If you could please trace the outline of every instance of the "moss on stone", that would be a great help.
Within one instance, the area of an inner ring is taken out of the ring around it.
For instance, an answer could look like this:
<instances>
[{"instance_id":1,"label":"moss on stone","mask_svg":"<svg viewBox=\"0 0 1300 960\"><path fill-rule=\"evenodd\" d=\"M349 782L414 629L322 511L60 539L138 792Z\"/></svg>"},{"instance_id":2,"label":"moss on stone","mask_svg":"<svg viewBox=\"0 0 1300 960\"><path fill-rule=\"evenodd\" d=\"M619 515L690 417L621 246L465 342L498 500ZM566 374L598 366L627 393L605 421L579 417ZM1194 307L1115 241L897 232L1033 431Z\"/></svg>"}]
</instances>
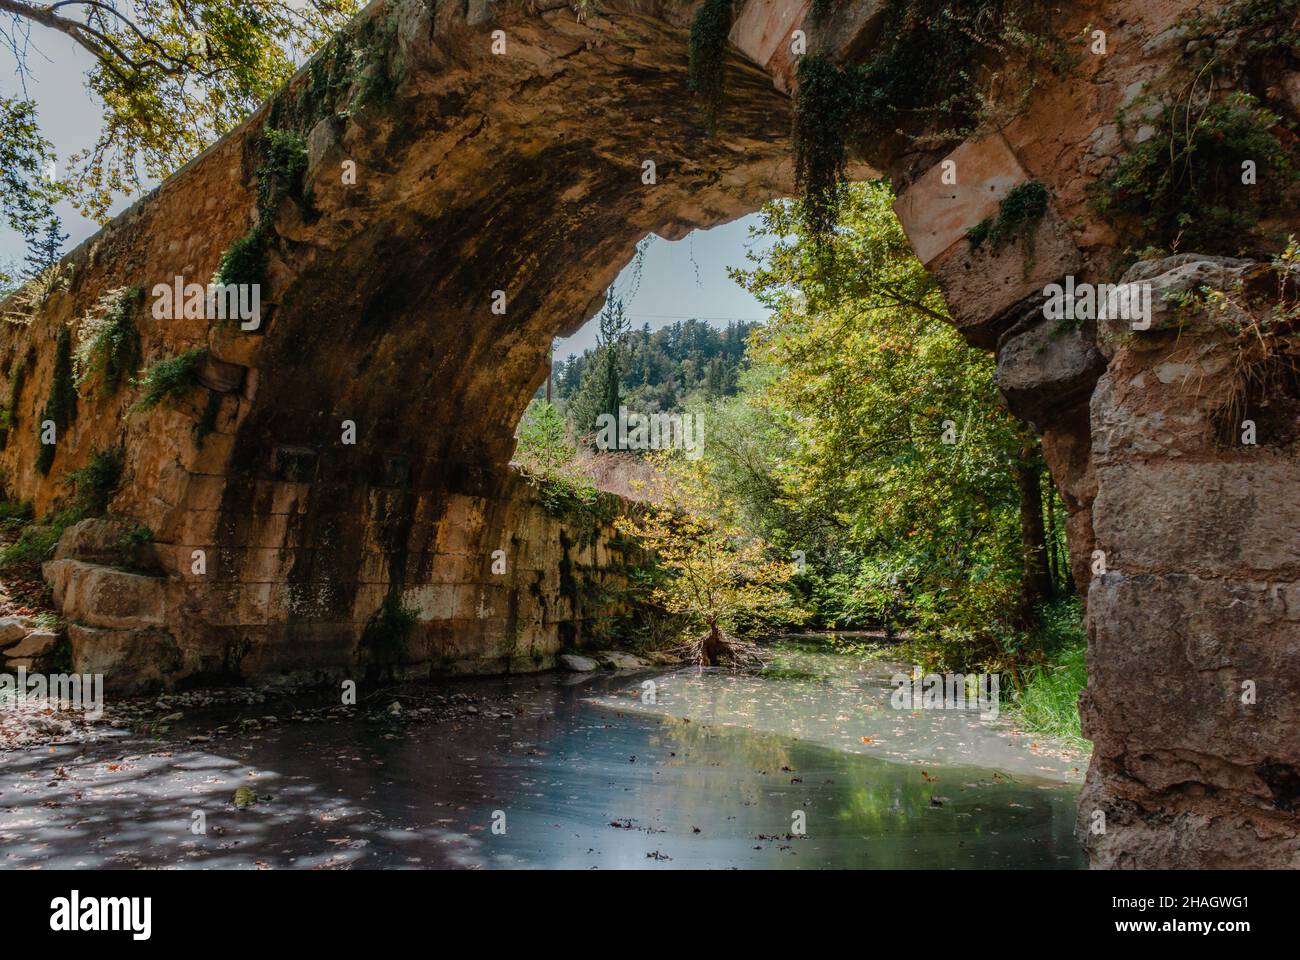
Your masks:
<instances>
[{"instance_id":1,"label":"moss on stone","mask_svg":"<svg viewBox=\"0 0 1300 960\"><path fill-rule=\"evenodd\" d=\"M14 361L9 374L9 387L4 405L0 410L0 451L7 447L9 432L18 425L18 405L29 369L29 359L26 354Z\"/></svg>"},{"instance_id":2,"label":"moss on stone","mask_svg":"<svg viewBox=\"0 0 1300 960\"><path fill-rule=\"evenodd\" d=\"M403 606L397 594L390 594L381 606L370 618L366 624L361 639L361 648L372 663L389 665L399 663L406 659L408 652L408 642L419 615L416 609Z\"/></svg>"},{"instance_id":3,"label":"moss on stone","mask_svg":"<svg viewBox=\"0 0 1300 960\"><path fill-rule=\"evenodd\" d=\"M987 241L995 251L1007 242L1018 239L1032 246L1032 235L1048 209L1049 197L1046 187L1039 181L1031 180L1012 189L1001 201L996 219L985 219L969 230L966 236L972 249L978 249Z\"/></svg>"}]
</instances>

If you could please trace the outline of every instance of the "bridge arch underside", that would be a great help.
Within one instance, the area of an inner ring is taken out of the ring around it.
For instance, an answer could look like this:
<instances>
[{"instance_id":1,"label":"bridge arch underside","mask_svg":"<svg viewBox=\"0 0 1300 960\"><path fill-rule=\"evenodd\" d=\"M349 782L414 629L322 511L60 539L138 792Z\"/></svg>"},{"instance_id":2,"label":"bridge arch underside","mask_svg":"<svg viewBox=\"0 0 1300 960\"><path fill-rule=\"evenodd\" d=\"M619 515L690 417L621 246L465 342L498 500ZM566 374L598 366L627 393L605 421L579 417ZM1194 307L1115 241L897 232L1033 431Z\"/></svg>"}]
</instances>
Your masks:
<instances>
[{"instance_id":1,"label":"bridge arch underside","mask_svg":"<svg viewBox=\"0 0 1300 960\"><path fill-rule=\"evenodd\" d=\"M597 311L607 287L648 232L673 237L733 219L794 190L789 129L788 70L728 55L726 108L710 132L685 88L691 4L606 0L585 24L559 3L458 5L398 0L371 6L350 32L360 67L336 71L328 51L257 115L75 251L68 290L54 293L28 326L0 330L0 360L14 404L0 459L11 498L31 499L43 514L69 493L66 477L102 450L121 448L125 471L111 513L153 531L152 570L123 569L112 523L65 538L46 573L67 622L76 669L104 674L109 689L134 691L222 680L539 669L598 635L629 559L605 511L555 517L507 467L516 421L545 375L552 337L572 332ZM997 351L1000 386L1013 411L1035 424L1069 512L1073 570L1089 601L1090 685L1084 700L1085 734L1097 744L1080 808L1080 832L1096 864L1134 866L1300 866L1300 729L1292 696L1300 647L1300 431L1266 421L1258 448L1224 450L1215 443L1214 411L1228 388L1212 363L1219 333L1156 322L1141 338L1046 325L1033 291L1067 274L1104 282L1117 245L1088 215L1078 170L1103 163L1101 129L1154 50L1143 42L1168 24L1135 20L1101 84L1072 76L1037 94L1025 119L952 153L988 181L954 189L938 181L938 155L911 153L882 166L906 189L898 207L909 236L945 287L954 321L971 342ZM262 328L244 333L235 323L139 314L143 367L204 347L198 388L150 411L133 409L136 390L84 390L44 472L37 428L54 380L56 338L113 288L209 280L227 252L251 241L264 259ZM1004 189L1033 177L1048 185L1053 203L1033 239L1034 257L974 250L957 238L998 208L989 183ZM1158 291L1176 292L1225 264L1188 255L1141 266ZM305 168L278 169L267 155L273 129L305 147ZM1194 334L1199 348L1195 397L1170 386ZM842 9L870 37L867 2ZM1105 552L1108 571L1090 580L1095 548ZM748 0L747 11L785 10L776 0ZM493 55L491 31L505 30L506 53ZM1241 701L1243 679L1259 690L1258 704ZM395 605L417 611L408 630Z\"/></svg>"},{"instance_id":2,"label":"bridge arch underside","mask_svg":"<svg viewBox=\"0 0 1300 960\"><path fill-rule=\"evenodd\" d=\"M303 669L303 650L321 649L317 670L354 670L356 663L393 658L369 649L364 628L390 596L420 613L400 658L413 671L532 669L551 665L562 646L582 642L607 612L598 598L618 575L608 523L581 530L542 511L507 466L519 417L547 373L553 337L573 333L600 308L609 285L649 232L672 238L733 219L792 189L788 152L789 102L760 70L733 56L730 68L736 108L710 136L685 91L685 27L628 15L623 38L507 25L511 46L535 43L545 69L486 56L472 64L453 93L444 67L431 88L412 83L368 125L358 124L321 149L311 192L319 221L305 223L291 200L280 207L285 277L257 362L256 396L237 429L215 519L217 550L235 560L241 604L251 590L262 601L261 564L274 562L264 635L238 666L241 673ZM249 643L248 624L242 623L206 655L228 669L227 643ZM344 158L357 160L357 185L325 184ZM308 478L287 521L280 501ZM450 99L457 112L450 122L428 108ZM506 575L490 573L495 550L505 550ZM355 445L341 442L346 420L356 424ZM208 602L207 586L195 586L195 603Z\"/></svg>"},{"instance_id":3,"label":"bridge arch underside","mask_svg":"<svg viewBox=\"0 0 1300 960\"><path fill-rule=\"evenodd\" d=\"M433 25L426 4L405 2L369 10L387 32L385 59L322 97L315 74L331 75L330 50L256 116L75 252L73 288L27 331L34 344L86 311L106 288L211 279L226 252L261 229L264 263L261 328L247 333L231 321L154 318L147 305L139 319L145 365L205 346L200 390L148 413L131 410L128 393L84 396L47 478L34 469L37 449L25 436L3 453L18 495L33 498L42 513L69 491L61 479L98 451L121 445L127 463L112 512L153 530L160 577L125 583L90 549L66 548L49 574L71 629L77 663L102 667L109 685L124 690L280 675L321 678L375 671L412 675L544 668L607 622L623 558L612 531L612 502L591 516L553 517L509 468L515 424L548 371L552 339L574 332L602 306L606 289L649 233L671 238L737 218L793 190L789 99L758 66L728 54L728 110L711 131L685 88L689 10L665 17L641 3L611 4L617 15L576 24L568 7L540 15L510 7L478 26L456 19ZM285 174L268 151L269 131L288 132L306 148L306 169ZM89 597L130 589L147 593L145 614L104 615ZM46 349L23 396L23 423L36 423L51 376ZM408 633L385 603L418 612ZM506 30L506 55L492 54L493 29ZM367 93L374 72L395 79L378 94ZM496 550L505 550L505 574L491 572Z\"/></svg>"}]
</instances>

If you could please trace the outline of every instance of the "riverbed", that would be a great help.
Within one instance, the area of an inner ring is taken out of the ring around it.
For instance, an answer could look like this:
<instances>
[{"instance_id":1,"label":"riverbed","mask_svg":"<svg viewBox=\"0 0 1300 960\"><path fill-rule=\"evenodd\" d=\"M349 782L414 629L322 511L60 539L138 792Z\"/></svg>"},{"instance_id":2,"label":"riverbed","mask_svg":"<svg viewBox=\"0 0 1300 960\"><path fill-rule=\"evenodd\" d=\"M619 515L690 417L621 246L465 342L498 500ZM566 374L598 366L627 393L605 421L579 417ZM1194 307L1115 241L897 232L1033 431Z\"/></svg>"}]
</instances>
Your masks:
<instances>
[{"instance_id":1,"label":"riverbed","mask_svg":"<svg viewBox=\"0 0 1300 960\"><path fill-rule=\"evenodd\" d=\"M259 723L232 736L190 742L185 730L212 717L188 717L163 739L126 733L93 743L69 744L0 754L0 868L573 868L1082 868L1086 862L1074 837L1075 805L1087 759L1051 741L1019 732L1005 715L993 721L972 710L893 709L889 677L909 668L789 643L778 651L777 668L762 676L693 668L590 674L554 673L445 681L440 687L479 705L451 720L396 724L349 717L314 723ZM227 720L289 713L292 703L225 708Z\"/></svg>"}]
</instances>

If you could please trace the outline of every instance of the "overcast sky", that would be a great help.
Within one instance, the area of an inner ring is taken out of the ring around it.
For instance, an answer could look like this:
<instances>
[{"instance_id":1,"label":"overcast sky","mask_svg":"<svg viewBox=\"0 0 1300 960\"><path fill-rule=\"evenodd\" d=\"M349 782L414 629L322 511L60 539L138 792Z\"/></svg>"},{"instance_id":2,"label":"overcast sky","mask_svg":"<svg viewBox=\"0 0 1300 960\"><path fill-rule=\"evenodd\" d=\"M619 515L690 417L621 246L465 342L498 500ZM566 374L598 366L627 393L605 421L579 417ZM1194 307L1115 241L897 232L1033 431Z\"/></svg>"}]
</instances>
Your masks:
<instances>
[{"instance_id":1,"label":"overcast sky","mask_svg":"<svg viewBox=\"0 0 1300 960\"><path fill-rule=\"evenodd\" d=\"M638 285L629 266L615 284L635 329L648 322L655 329L693 316L724 327L729 320L758 320L766 317L759 303L727 276L726 267L744 265L752 216L673 242L653 238L643 259ZM100 112L83 87L84 74L90 67L90 56L67 37L34 27L28 65L34 77L28 81L26 94L37 102L42 133L54 146L61 174L67 156L92 146L101 127ZM65 249L70 250L99 229L95 223L82 217L66 202L57 208L69 237ZM595 346L596 318L571 338L557 341L556 355L562 357ZM0 223L0 261L21 264L26 251L21 237ZM10 97L22 96L11 55L0 55L0 94ZM112 208L115 213L129 205L134 198L120 199Z\"/></svg>"}]
</instances>

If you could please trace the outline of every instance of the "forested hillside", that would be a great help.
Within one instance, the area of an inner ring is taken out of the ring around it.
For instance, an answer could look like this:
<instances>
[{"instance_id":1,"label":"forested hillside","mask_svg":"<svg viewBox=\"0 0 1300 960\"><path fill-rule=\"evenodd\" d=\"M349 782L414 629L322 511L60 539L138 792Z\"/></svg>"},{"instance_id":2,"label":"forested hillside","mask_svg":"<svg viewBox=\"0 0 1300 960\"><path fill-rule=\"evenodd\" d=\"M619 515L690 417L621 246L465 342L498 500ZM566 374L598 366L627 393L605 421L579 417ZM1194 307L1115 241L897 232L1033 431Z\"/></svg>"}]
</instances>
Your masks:
<instances>
[{"instance_id":1,"label":"forested hillside","mask_svg":"<svg viewBox=\"0 0 1300 960\"><path fill-rule=\"evenodd\" d=\"M682 409L688 398L694 395L710 398L734 395L738 389L740 372L746 365L746 345L750 333L758 324L734 321L722 329L696 319L680 321L652 332L648 323L639 330L631 330L617 299L608 306L601 319L604 328L601 343L597 347L555 362L552 377L552 400L583 430L590 429L590 409L584 409L583 397L605 388L606 371L616 366L619 398L629 409L642 413L670 412ZM539 397L545 396L545 385L539 391Z\"/></svg>"}]
</instances>

